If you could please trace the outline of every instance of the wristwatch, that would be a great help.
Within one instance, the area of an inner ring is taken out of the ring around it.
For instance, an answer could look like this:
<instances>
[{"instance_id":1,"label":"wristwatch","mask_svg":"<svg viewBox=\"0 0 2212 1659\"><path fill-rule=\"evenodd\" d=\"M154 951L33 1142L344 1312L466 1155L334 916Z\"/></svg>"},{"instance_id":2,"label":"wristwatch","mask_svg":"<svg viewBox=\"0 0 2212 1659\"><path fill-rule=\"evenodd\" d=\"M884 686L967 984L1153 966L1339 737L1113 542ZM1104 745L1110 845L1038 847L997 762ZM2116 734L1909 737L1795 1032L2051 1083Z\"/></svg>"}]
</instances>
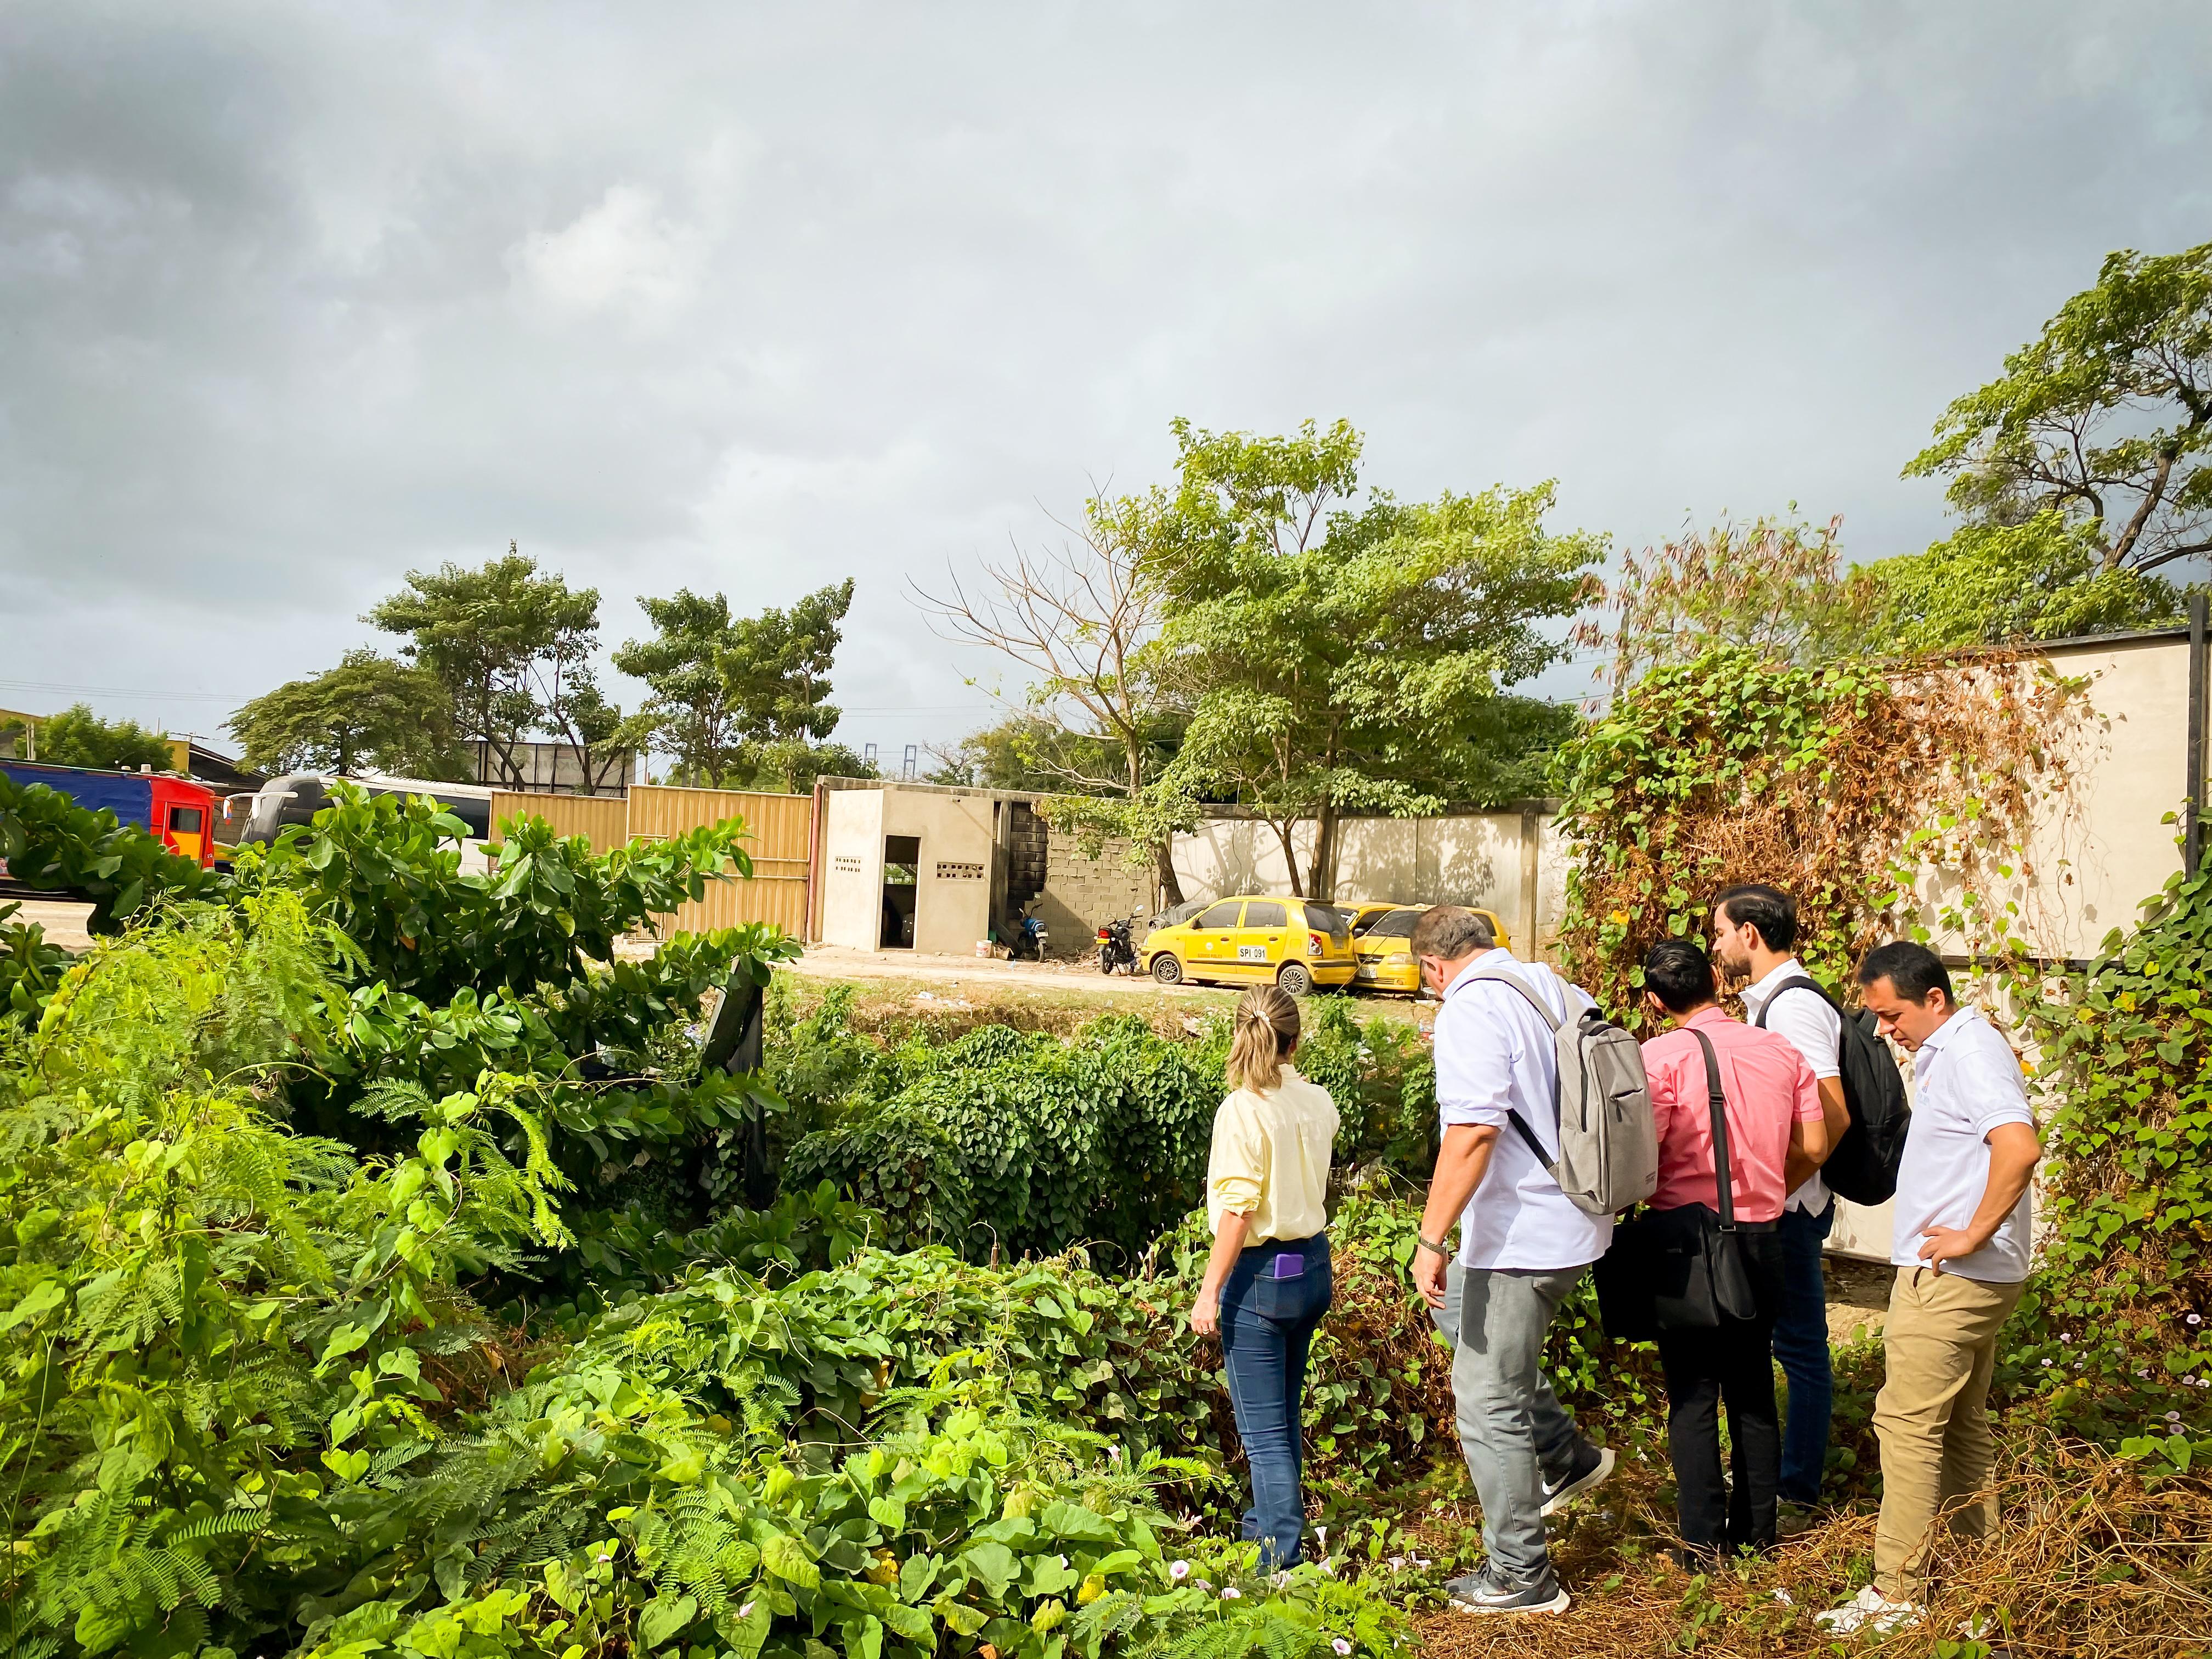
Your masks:
<instances>
[{"instance_id":1,"label":"wristwatch","mask_svg":"<svg viewBox=\"0 0 2212 1659\"><path fill-rule=\"evenodd\" d=\"M1417 1235L1419 1245L1447 1258L1452 1255L1452 1250L1449 1245Z\"/></svg>"}]
</instances>

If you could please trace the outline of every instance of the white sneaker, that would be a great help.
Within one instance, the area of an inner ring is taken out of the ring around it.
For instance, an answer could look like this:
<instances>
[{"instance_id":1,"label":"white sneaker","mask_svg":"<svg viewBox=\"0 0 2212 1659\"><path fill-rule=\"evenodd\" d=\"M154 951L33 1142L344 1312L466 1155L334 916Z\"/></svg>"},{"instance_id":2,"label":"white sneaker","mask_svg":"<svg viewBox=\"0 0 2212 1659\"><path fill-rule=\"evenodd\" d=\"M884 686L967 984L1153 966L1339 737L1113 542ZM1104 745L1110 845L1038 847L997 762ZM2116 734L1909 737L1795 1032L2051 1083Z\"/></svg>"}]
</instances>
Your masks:
<instances>
[{"instance_id":1,"label":"white sneaker","mask_svg":"<svg viewBox=\"0 0 2212 1659\"><path fill-rule=\"evenodd\" d=\"M1829 1633L1846 1635L1863 1632L1885 1636L1918 1623L1922 1609L1910 1601L1889 1600L1869 1583L1849 1604L1814 1615L1816 1625Z\"/></svg>"}]
</instances>

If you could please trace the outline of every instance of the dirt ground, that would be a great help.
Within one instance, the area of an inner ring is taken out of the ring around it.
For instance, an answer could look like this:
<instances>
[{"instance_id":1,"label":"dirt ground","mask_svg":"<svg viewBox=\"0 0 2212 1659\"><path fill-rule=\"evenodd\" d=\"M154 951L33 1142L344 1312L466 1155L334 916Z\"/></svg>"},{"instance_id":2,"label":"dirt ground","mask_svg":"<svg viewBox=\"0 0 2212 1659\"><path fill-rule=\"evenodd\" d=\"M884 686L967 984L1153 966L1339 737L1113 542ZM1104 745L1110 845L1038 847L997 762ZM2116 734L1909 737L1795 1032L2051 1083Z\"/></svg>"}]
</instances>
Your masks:
<instances>
[{"instance_id":1,"label":"dirt ground","mask_svg":"<svg viewBox=\"0 0 2212 1659\"><path fill-rule=\"evenodd\" d=\"M21 907L8 921L12 924L41 926L49 942L72 951L85 951L91 942L84 925L92 908L88 903L27 898L0 890L0 909L15 902Z\"/></svg>"}]
</instances>

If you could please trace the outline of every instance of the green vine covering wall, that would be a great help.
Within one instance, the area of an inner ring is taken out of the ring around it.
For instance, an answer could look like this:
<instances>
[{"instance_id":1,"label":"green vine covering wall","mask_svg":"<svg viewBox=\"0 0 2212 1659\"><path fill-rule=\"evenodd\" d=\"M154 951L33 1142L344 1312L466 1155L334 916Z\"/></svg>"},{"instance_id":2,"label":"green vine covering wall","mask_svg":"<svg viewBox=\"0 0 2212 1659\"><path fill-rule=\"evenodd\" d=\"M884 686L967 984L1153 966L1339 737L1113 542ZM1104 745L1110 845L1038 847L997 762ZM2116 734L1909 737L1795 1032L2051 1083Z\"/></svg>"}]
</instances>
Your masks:
<instances>
[{"instance_id":1,"label":"green vine covering wall","mask_svg":"<svg viewBox=\"0 0 2212 1659\"><path fill-rule=\"evenodd\" d=\"M2038 799L2063 795L2068 772L2065 738L2077 709L2076 688L2035 665L2003 657L1895 671L1858 663L1803 669L1765 665L1750 652L1720 652L1650 673L1562 750L1560 829L1576 848L1561 939L1573 974L1606 1005L1634 1023L1642 954L1660 937L1704 933L1713 893L1736 881L1770 881L1799 899L1802 956L1815 976L1840 986L1856 957L1883 937L1929 935L1929 924L1964 936L1976 952L2008 950L2028 923L2012 890L2031 874L2024 851ZM1931 902L1914 884L1924 864L1950 877L1945 896Z\"/></svg>"},{"instance_id":2,"label":"green vine covering wall","mask_svg":"<svg viewBox=\"0 0 2212 1659\"><path fill-rule=\"evenodd\" d=\"M2060 1422L2103 1439L2165 1440L2212 1424L2212 874L2174 878L2137 931L2114 933L2090 967L2024 1000L2050 1103L2042 1194L2040 1270L2016 1321L2021 1346L2007 1357L2008 1385L2040 1395Z\"/></svg>"}]
</instances>

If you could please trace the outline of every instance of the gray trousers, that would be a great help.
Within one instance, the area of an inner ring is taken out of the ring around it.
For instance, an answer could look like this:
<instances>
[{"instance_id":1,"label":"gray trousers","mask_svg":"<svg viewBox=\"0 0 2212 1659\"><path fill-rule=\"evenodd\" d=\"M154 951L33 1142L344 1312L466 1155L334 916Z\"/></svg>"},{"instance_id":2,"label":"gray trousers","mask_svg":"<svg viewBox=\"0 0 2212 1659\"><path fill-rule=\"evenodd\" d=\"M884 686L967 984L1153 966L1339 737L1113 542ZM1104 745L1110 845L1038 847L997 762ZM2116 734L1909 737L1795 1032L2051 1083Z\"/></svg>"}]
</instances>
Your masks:
<instances>
[{"instance_id":1,"label":"gray trousers","mask_svg":"<svg viewBox=\"0 0 2212 1659\"><path fill-rule=\"evenodd\" d=\"M1533 1573L1547 1563L1541 1482L1557 1480L1571 1470L1581 1437L1555 1395L1542 1361L1546 1334L1556 1310L1587 1270L1586 1267L1547 1271L1462 1269L1455 1261L1447 1267L1445 1305L1431 1316L1454 1344L1452 1380L1458 1436L1480 1504L1486 1551L1498 1568L1521 1577Z\"/></svg>"}]
</instances>

